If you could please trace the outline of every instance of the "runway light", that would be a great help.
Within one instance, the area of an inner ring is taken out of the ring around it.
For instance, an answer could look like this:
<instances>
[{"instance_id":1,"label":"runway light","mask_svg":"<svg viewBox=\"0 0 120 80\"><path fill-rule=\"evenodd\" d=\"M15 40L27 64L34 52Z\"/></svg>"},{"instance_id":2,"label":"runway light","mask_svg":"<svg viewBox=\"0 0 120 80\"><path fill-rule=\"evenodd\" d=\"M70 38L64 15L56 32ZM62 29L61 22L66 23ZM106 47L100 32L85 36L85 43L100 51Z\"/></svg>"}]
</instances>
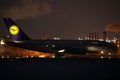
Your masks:
<instances>
[{"instance_id":1,"label":"runway light","mask_svg":"<svg viewBox=\"0 0 120 80\"><path fill-rule=\"evenodd\" d=\"M99 52L102 54L104 54L104 51Z\"/></svg>"},{"instance_id":2,"label":"runway light","mask_svg":"<svg viewBox=\"0 0 120 80\"><path fill-rule=\"evenodd\" d=\"M9 56L6 57L9 58Z\"/></svg>"},{"instance_id":3,"label":"runway light","mask_svg":"<svg viewBox=\"0 0 120 80\"><path fill-rule=\"evenodd\" d=\"M55 58L55 56L52 56L52 58Z\"/></svg>"},{"instance_id":4,"label":"runway light","mask_svg":"<svg viewBox=\"0 0 120 80\"><path fill-rule=\"evenodd\" d=\"M102 55L101 58L104 58Z\"/></svg>"},{"instance_id":5,"label":"runway light","mask_svg":"<svg viewBox=\"0 0 120 80\"><path fill-rule=\"evenodd\" d=\"M28 56L23 56L23 58L28 58Z\"/></svg>"},{"instance_id":6,"label":"runway light","mask_svg":"<svg viewBox=\"0 0 120 80\"><path fill-rule=\"evenodd\" d=\"M109 55L108 58L111 58Z\"/></svg>"},{"instance_id":7,"label":"runway light","mask_svg":"<svg viewBox=\"0 0 120 80\"><path fill-rule=\"evenodd\" d=\"M25 57L28 58L28 56Z\"/></svg>"},{"instance_id":8,"label":"runway light","mask_svg":"<svg viewBox=\"0 0 120 80\"><path fill-rule=\"evenodd\" d=\"M46 55L40 55L37 57L42 58L46 57L44 56Z\"/></svg>"},{"instance_id":9,"label":"runway light","mask_svg":"<svg viewBox=\"0 0 120 80\"><path fill-rule=\"evenodd\" d=\"M16 59L20 59L20 57L16 57Z\"/></svg>"},{"instance_id":10,"label":"runway light","mask_svg":"<svg viewBox=\"0 0 120 80\"><path fill-rule=\"evenodd\" d=\"M108 55L111 55L111 53L108 53Z\"/></svg>"},{"instance_id":11,"label":"runway light","mask_svg":"<svg viewBox=\"0 0 120 80\"><path fill-rule=\"evenodd\" d=\"M31 58L33 58L33 55L31 55Z\"/></svg>"},{"instance_id":12,"label":"runway light","mask_svg":"<svg viewBox=\"0 0 120 80\"><path fill-rule=\"evenodd\" d=\"M4 58L4 55L2 55L2 58Z\"/></svg>"}]
</instances>

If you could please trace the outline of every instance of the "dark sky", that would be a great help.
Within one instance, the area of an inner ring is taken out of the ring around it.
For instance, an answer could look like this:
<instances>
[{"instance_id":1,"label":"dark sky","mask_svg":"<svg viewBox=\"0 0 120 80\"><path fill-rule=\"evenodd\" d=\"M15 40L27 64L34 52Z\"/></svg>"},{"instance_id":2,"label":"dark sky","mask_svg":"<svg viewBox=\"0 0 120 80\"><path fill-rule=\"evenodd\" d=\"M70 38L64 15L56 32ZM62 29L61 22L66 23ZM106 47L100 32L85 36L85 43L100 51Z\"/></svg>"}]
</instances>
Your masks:
<instances>
[{"instance_id":1,"label":"dark sky","mask_svg":"<svg viewBox=\"0 0 120 80\"><path fill-rule=\"evenodd\" d=\"M9 17L13 19L23 30L30 38L36 39L40 39L43 35L47 34L49 38L53 37L57 37L56 36L63 38L61 39L77 39L78 36L82 37L87 36L89 32L101 32L105 31L105 26L109 24L112 24L116 22L120 21L120 1L118 0L0 0L0 18L5 17ZM0 35L4 35L2 36L8 35L7 29L4 24L1 18L0 21Z\"/></svg>"}]
</instances>

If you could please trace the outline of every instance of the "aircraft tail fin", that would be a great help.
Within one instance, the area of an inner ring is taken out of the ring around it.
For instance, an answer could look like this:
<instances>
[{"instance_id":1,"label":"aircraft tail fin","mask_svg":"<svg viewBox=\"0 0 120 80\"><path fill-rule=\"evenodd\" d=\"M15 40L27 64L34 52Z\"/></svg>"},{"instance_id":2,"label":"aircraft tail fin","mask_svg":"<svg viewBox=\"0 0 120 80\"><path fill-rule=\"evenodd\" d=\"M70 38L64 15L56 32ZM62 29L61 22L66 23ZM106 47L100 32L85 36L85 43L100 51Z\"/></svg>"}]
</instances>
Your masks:
<instances>
[{"instance_id":1,"label":"aircraft tail fin","mask_svg":"<svg viewBox=\"0 0 120 80\"><path fill-rule=\"evenodd\" d=\"M30 39L21 29L12 19L8 18L3 18L4 22L5 23L10 34L10 37L14 40L12 41L25 40L30 40Z\"/></svg>"}]
</instances>

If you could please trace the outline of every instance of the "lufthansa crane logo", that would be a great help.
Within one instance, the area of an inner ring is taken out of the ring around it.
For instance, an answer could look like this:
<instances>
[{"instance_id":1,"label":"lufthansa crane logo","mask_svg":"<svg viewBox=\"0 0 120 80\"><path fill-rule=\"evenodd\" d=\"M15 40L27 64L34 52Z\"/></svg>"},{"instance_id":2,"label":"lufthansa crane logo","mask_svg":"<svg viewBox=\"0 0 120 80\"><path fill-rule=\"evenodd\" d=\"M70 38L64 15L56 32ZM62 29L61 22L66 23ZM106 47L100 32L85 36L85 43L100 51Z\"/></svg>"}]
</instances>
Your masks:
<instances>
[{"instance_id":1,"label":"lufthansa crane logo","mask_svg":"<svg viewBox=\"0 0 120 80\"><path fill-rule=\"evenodd\" d=\"M18 26L14 25L12 25L11 27L10 25L9 32L13 35L17 35L19 33L19 29Z\"/></svg>"}]
</instances>

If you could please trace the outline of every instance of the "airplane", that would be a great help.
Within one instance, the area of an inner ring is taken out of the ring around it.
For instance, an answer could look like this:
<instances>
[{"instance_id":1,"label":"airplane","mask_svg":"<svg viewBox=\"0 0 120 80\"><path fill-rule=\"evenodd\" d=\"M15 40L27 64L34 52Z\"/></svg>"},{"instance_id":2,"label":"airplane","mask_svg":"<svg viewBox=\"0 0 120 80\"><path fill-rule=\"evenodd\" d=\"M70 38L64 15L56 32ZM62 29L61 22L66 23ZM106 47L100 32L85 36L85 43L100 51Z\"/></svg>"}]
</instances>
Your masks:
<instances>
[{"instance_id":1,"label":"airplane","mask_svg":"<svg viewBox=\"0 0 120 80\"><path fill-rule=\"evenodd\" d=\"M7 45L11 45L16 47L30 50L42 52L49 53L55 53L56 55L61 54L68 54L79 55L77 54L82 55L86 55L87 53L91 54L92 53L98 54L103 53L109 53L116 54L117 52L117 47L114 45L110 43L104 41L94 40L55 40L51 39L41 40L43 39L38 40L34 40L29 38L17 24L10 18L3 18L4 22L5 23L10 34L10 36L12 39L12 40L7 42Z\"/></svg>"}]
</instances>

